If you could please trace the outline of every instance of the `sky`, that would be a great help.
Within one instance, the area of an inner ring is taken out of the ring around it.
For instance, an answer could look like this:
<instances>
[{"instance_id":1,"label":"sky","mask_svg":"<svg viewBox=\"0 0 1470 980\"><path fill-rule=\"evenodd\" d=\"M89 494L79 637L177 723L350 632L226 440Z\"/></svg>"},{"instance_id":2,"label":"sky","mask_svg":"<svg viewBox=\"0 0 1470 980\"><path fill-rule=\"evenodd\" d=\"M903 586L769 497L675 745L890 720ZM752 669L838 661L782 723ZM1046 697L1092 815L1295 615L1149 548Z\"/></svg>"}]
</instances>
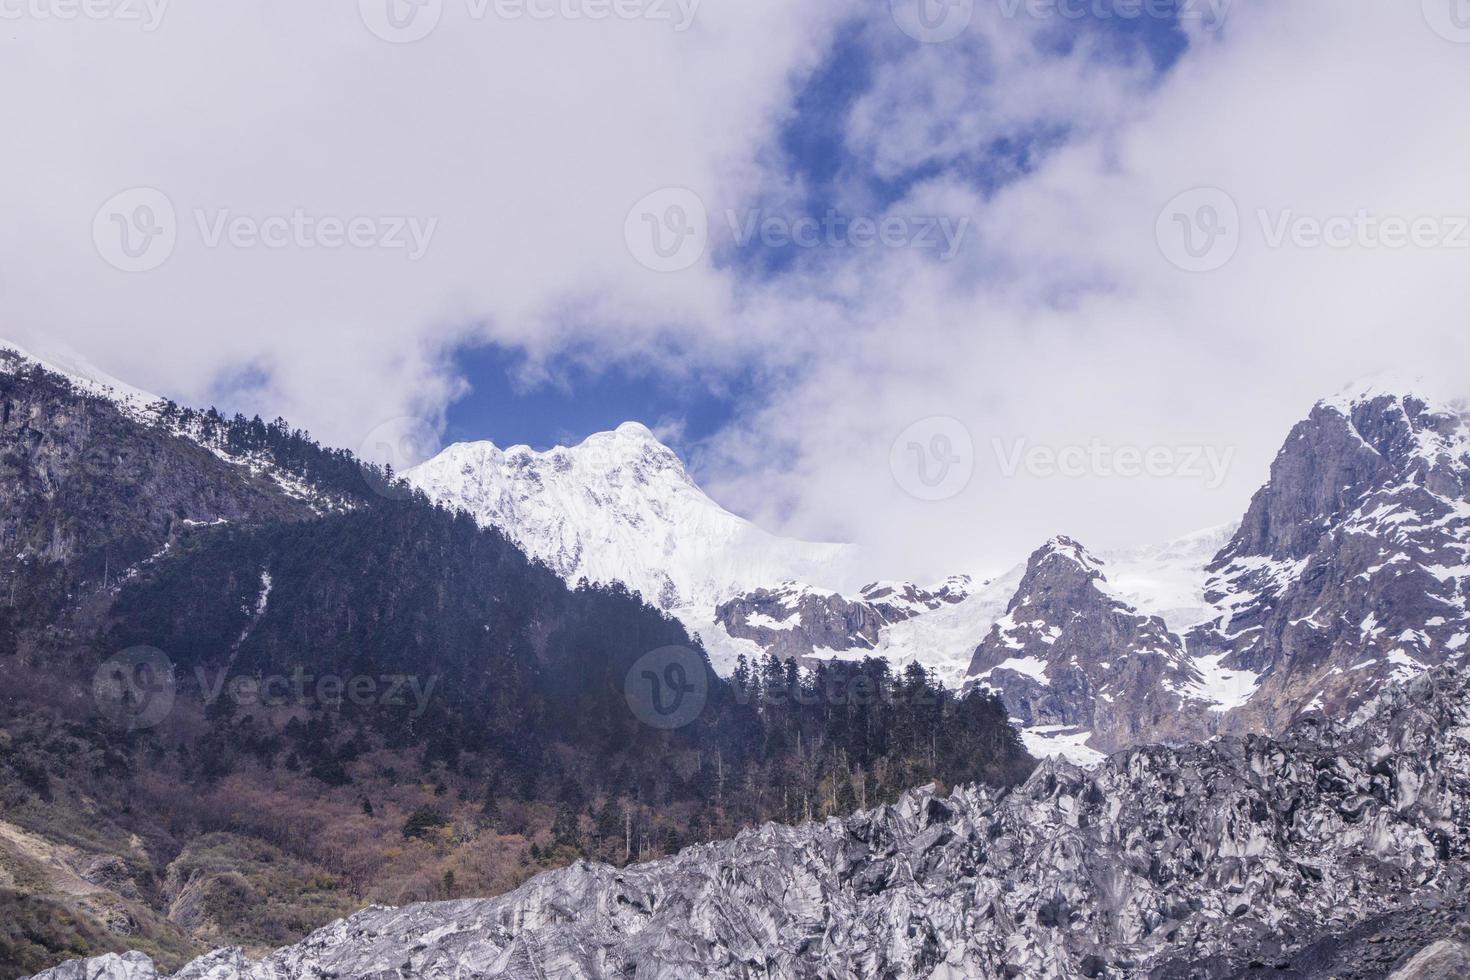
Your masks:
<instances>
[{"instance_id":1,"label":"sky","mask_svg":"<svg viewBox=\"0 0 1470 980\"><path fill-rule=\"evenodd\" d=\"M1294 421L1352 380L1391 369L1453 394L1467 392L1470 216L1470 22L1456 0L1351 5L1329 0L632 0L344 0L213 5L147 0L0 0L0 77L8 152L0 156L0 335L22 344L67 346L122 379L188 402L288 418L325 442L392 458L471 438L548 447L636 418L680 452L703 487L722 504L781 534L866 543L886 578L998 567L1062 532L1098 549L1162 540L1239 517Z\"/></svg>"}]
</instances>

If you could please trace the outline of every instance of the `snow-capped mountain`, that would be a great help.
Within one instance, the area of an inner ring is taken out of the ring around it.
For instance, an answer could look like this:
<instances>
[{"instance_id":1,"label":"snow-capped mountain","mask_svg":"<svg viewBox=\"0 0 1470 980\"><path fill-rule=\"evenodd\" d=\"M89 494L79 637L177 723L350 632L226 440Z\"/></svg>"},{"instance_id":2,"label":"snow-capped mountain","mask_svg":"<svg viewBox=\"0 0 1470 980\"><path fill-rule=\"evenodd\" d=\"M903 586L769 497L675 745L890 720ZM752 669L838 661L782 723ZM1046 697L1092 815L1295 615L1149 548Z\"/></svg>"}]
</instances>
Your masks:
<instances>
[{"instance_id":1,"label":"snow-capped mountain","mask_svg":"<svg viewBox=\"0 0 1470 980\"><path fill-rule=\"evenodd\" d=\"M1034 755L1062 754L1080 763L1095 763L1105 753L1146 741L1182 742L1207 736L1214 729L1214 715L1239 704L1241 683L1251 688L1256 677L1224 672L1189 655L1183 639L1160 617L1140 610L1110 581L1108 564L1071 538L1056 537L1034 553L1006 610L974 652L966 683L999 692ZM1140 574L1124 566L1124 576ZM1149 598L1169 595L1156 589Z\"/></svg>"},{"instance_id":2,"label":"snow-capped mountain","mask_svg":"<svg viewBox=\"0 0 1470 980\"><path fill-rule=\"evenodd\" d=\"M1205 532L1169 546L1123 553L1116 565L1089 555L1075 542L1059 539L1037 552L1005 615L975 651L967 682L1000 690L1034 752L1064 751L1076 758L1150 740L1177 742L1221 731L1278 732L1307 712L1345 718L1384 685L1444 664L1462 665L1470 655L1470 430L1464 411L1409 392L1413 385L1375 386L1321 401L1291 432L1239 527ZM1206 563L1201 555L1217 541L1224 546Z\"/></svg>"},{"instance_id":3,"label":"snow-capped mountain","mask_svg":"<svg viewBox=\"0 0 1470 980\"><path fill-rule=\"evenodd\" d=\"M1243 728L1280 729L1301 712L1320 709L1335 717L1351 709L1376 687L1444 663L1463 663L1470 652L1470 423L1464 410L1415 393L1415 384L1398 382L1391 389L1380 385L1322 401L1293 430L1272 466L1270 481L1255 495L1239 531L1210 567L1208 595L1218 614L1190 632L1190 649L1218 656L1224 665L1262 673L1262 688L1234 719Z\"/></svg>"},{"instance_id":4,"label":"snow-capped mountain","mask_svg":"<svg viewBox=\"0 0 1470 980\"><path fill-rule=\"evenodd\" d=\"M907 582L876 582L849 596L834 590L851 577L860 551L850 544L813 543L777 536L724 509L698 487L677 455L640 423L631 422L587 438L579 445L538 452L522 445L503 450L488 442L456 444L401 475L437 502L470 512L480 524L498 527L528 553L544 561L567 581L620 582L678 618L705 643L717 668L728 672L741 654L756 658L768 651L810 659L883 653L902 661L909 648L890 644L889 631L943 614L971 597L972 584L962 575L926 589ZM961 676L969 651L962 642L937 659L953 680Z\"/></svg>"},{"instance_id":5,"label":"snow-capped mountain","mask_svg":"<svg viewBox=\"0 0 1470 980\"><path fill-rule=\"evenodd\" d=\"M773 535L717 505L693 482L680 459L641 424L628 421L613 431L591 435L579 445L538 452L521 445L502 450L489 442L458 443L401 475L436 501L469 511L481 524L499 527L528 553L546 562L569 582L622 583L665 610L708 609L743 590L788 580L824 582L849 558L850 546L802 542Z\"/></svg>"},{"instance_id":6,"label":"snow-capped mountain","mask_svg":"<svg viewBox=\"0 0 1470 980\"><path fill-rule=\"evenodd\" d=\"M717 668L728 673L739 655L797 657L806 662L882 655L900 667L917 660L953 687L961 684L977 643L1003 614L1025 570L1024 563L998 577L976 581L961 574L929 587L903 581L876 582L848 593L840 589L853 575L861 551L855 545L810 543L773 535L721 507L698 487L677 455L641 424L631 422L575 445L538 452L523 446L501 449L488 442L460 443L401 475L437 502L469 512L482 524L498 527L528 553L544 561L568 581L620 582L677 617L704 642ZM1182 629L1209 615L1204 598L1205 567L1234 528L1210 530L1166 544L1108 556L1117 588L1144 610Z\"/></svg>"},{"instance_id":7,"label":"snow-capped mountain","mask_svg":"<svg viewBox=\"0 0 1470 980\"><path fill-rule=\"evenodd\" d=\"M968 584L962 598L953 582L945 584L956 598L911 616L883 623L874 645L855 644L844 650L816 650L811 659L826 659L871 655L885 657L900 667L915 661L930 669L947 685L957 688L964 683L978 642L986 636L1015 596L1028 567L1024 561L1000 576ZM1105 563L1112 592L1143 614L1161 617L1172 630L1179 631L1209 617L1213 610L1205 598L1207 567L1238 525L1230 525L1194 533L1162 544L1100 554L1095 560ZM805 623L796 613L797 605L788 604L772 613L800 649ZM1056 742L1033 742L1032 749L1048 755Z\"/></svg>"},{"instance_id":8,"label":"snow-capped mountain","mask_svg":"<svg viewBox=\"0 0 1470 980\"><path fill-rule=\"evenodd\" d=\"M1001 690L1036 751L1064 750L1081 760L1147 739L1182 740L1220 730L1279 731L1304 710L1349 711L1382 683L1470 654L1470 437L1463 414L1394 384L1324 400L1292 432L1241 524L1202 531L1161 545L1093 555L1076 542L1057 539L1005 576L977 582L959 576L932 587L880 582L848 594L832 587L852 573L856 547L781 539L726 511L698 488L676 455L637 423L544 453L480 443L454 446L406 475L433 498L497 526L568 579L624 583L682 619L706 643L718 667L727 671L740 653L818 660L882 655L899 665L918 660L950 684L983 683Z\"/></svg>"},{"instance_id":9,"label":"snow-capped mountain","mask_svg":"<svg viewBox=\"0 0 1470 980\"><path fill-rule=\"evenodd\" d=\"M1059 760L1043 763L1024 785L1002 793L967 785L942 798L932 786L906 794L897 804L797 828L768 824L727 841L691 847L668 859L620 868L583 862L541 875L501 898L367 909L257 961L238 948L219 949L182 968L173 980L304 980L321 977L427 978L616 977L888 977L901 980L1253 977L1449 979L1464 972L1393 972L1429 960L1470 963L1463 932L1470 832L1470 681L1443 669L1385 691L1351 723L1304 720L1279 739L1231 737L1181 748L1145 747L1122 752L1087 773ZM140 952L69 962L35 980L157 980L155 964Z\"/></svg>"}]
</instances>

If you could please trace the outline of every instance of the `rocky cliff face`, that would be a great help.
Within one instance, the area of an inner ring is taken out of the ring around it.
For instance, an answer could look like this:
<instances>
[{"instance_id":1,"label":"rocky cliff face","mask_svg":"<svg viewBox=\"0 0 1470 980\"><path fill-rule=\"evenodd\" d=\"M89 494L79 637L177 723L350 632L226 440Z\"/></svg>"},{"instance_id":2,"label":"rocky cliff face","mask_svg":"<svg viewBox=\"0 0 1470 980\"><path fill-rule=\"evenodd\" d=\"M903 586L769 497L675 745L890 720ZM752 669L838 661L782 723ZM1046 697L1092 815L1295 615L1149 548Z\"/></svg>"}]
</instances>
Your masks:
<instances>
[{"instance_id":1,"label":"rocky cliff face","mask_svg":"<svg viewBox=\"0 0 1470 980\"><path fill-rule=\"evenodd\" d=\"M1196 621L1184 634L1139 610L1147 593L1112 584L1108 565L1061 538L1036 553L1006 615L979 646L970 666L969 682L999 689L1035 752L1066 750L1083 759L1088 747L1105 751L1146 741L1179 742L1217 732L1279 732L1307 713L1344 718L1385 685L1470 656L1470 428L1462 411L1414 395L1374 389L1321 402L1290 434L1241 524L1199 576L1199 607L1170 590L1177 625Z\"/></svg>"},{"instance_id":2,"label":"rocky cliff face","mask_svg":"<svg viewBox=\"0 0 1470 980\"><path fill-rule=\"evenodd\" d=\"M1044 751L1083 744L1104 753L1147 740L1183 741L1201 736L1210 729L1209 708L1219 706L1203 688L1202 677L1179 639L1160 617L1143 615L1121 598L1106 578L1105 565L1071 538L1059 537L1035 552L1007 610L977 649L970 666L970 683L998 691L1016 722L1029 732L1028 744Z\"/></svg>"},{"instance_id":3,"label":"rocky cliff face","mask_svg":"<svg viewBox=\"0 0 1470 980\"><path fill-rule=\"evenodd\" d=\"M122 580L138 565L161 552L175 536L195 526L256 521L290 521L315 515L318 502L308 489L286 482L279 471L213 450L168 425L137 393L122 394L98 384L49 372L19 353L0 348L0 501L0 581L7 583L7 607L22 611L13 632L0 629L0 653L7 644L28 645L31 632L18 622L55 629L65 607Z\"/></svg>"},{"instance_id":4,"label":"rocky cliff face","mask_svg":"<svg viewBox=\"0 0 1470 980\"><path fill-rule=\"evenodd\" d=\"M1010 794L964 788L943 799L927 789L843 821L752 830L729 842L693 847L668 860L622 869L583 864L543 875L501 899L367 910L255 963L236 950L221 950L183 969L176 978L439 977L925 977L1119 978L1244 976L1253 964L1292 967L1293 957L1373 918L1460 904L1470 843L1470 680L1441 670L1387 690L1350 724L1305 720L1280 739L1235 736L1184 748L1149 747L1117 754L1089 773L1053 759ZM152 980L151 964L137 956L68 965L40 975L48 980L106 976ZM1446 935L1418 935L1395 968Z\"/></svg>"},{"instance_id":5,"label":"rocky cliff face","mask_svg":"<svg viewBox=\"0 0 1470 980\"><path fill-rule=\"evenodd\" d=\"M748 640L784 659L851 651L860 653L876 651L886 628L943 607L961 603L970 596L971 582L967 576L957 576L930 590L908 583L874 583L863 588L855 598L787 581L776 588L750 590L716 606L715 619L731 637Z\"/></svg>"},{"instance_id":6,"label":"rocky cliff face","mask_svg":"<svg viewBox=\"0 0 1470 980\"><path fill-rule=\"evenodd\" d=\"M1232 729L1278 730L1306 711L1338 716L1351 710L1381 685L1445 663L1461 664L1470 651L1470 428L1462 412L1417 396L1374 389L1355 397L1324 400L1294 429L1273 465L1270 482L1256 494L1239 532L1213 563L1206 594L1220 614L1189 633L1190 650L1219 657L1221 664L1262 674L1260 690L1228 719Z\"/></svg>"}]
</instances>

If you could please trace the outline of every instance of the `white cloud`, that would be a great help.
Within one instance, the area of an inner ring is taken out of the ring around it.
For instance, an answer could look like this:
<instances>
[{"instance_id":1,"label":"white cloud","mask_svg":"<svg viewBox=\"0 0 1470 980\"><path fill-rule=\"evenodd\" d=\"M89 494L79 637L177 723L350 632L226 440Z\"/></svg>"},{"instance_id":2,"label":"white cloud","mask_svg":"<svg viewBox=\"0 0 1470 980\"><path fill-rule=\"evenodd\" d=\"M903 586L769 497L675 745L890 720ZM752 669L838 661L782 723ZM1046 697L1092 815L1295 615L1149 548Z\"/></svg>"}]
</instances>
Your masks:
<instances>
[{"instance_id":1,"label":"white cloud","mask_svg":"<svg viewBox=\"0 0 1470 980\"><path fill-rule=\"evenodd\" d=\"M1096 112L1116 124L1096 128L988 202L940 181L918 193L977 216L973 247L950 268L902 255L866 264L844 299L848 317L805 374L731 440L730 465L715 492L742 501L772 500L791 508L787 526L818 535L856 535L886 543L892 559L934 567L938 555L955 564L1018 557L1061 528L1099 548L1173 534L1239 517L1292 422L1350 378L1389 367L1436 375L1456 390L1468 391L1465 251L1268 248L1256 213L1420 215L1470 215L1470 190L1459 175L1470 158L1470 109L1448 95L1470 84L1465 50L1428 31L1416 6L1236 3L1225 33L1201 36L1173 73L1135 105ZM1002 478L991 445L995 438L1063 449L1099 438L1114 447L1197 447L1235 454L1222 486L1191 478ZM890 440L907 424L930 415L954 415L970 424L980 457L975 480L963 496L939 503L918 502L900 491L884 469ZM1227 189L1243 215L1240 245L1233 262L1208 276L1182 272L1165 260L1154 235L1159 210L1180 191L1202 185ZM910 80L888 100L913 92L908 131L943 130L946 112ZM759 468L770 432L779 432L796 463ZM986 101L1007 101L1002 77Z\"/></svg>"},{"instance_id":2,"label":"white cloud","mask_svg":"<svg viewBox=\"0 0 1470 980\"><path fill-rule=\"evenodd\" d=\"M0 162L7 231L0 239L0 334L65 341L123 377L197 401L217 395L220 376L251 364L269 377L246 406L298 420L329 441L353 447L379 421L405 413L435 414L456 387L443 369L446 346L469 335L501 339L542 353L576 339L575 311L600 339L659 322L671 308L719 308L726 286L713 272L659 278L638 268L621 240L624 215L648 191L671 184L706 187L733 199L787 96L791 75L822 54L827 13L775 0L708 0L687 32L663 22L474 18L472 0L447 0L437 30L416 44L386 44L365 28L355 0L324 5L270 0L259 4L171 4L154 32L120 21L5 20L0 81L11 94L0 107L10 150ZM302 211L312 220L405 217L437 222L426 257L414 262L401 250L208 247L208 233L224 211L258 225ZM94 214L114 194L140 185L164 192L177 214L177 245L157 270L132 275L108 266L92 243Z\"/></svg>"},{"instance_id":3,"label":"white cloud","mask_svg":"<svg viewBox=\"0 0 1470 980\"><path fill-rule=\"evenodd\" d=\"M1018 557L1060 529L1100 547L1165 536L1239 516L1290 424L1345 380L1386 366L1426 372L1467 390L1464 252L1268 248L1256 214L1470 215L1469 58L1427 26L1417 5L1238 0L1221 32L1191 28L1192 48L1161 81L1079 44L1066 58L1037 54L1033 22L980 19L960 41L920 46L878 19L876 85L846 121L848 148L884 177L922 160L940 168L888 212L970 217L965 251L949 264L913 248L804 253L789 274L755 281L709 263L659 276L633 263L621 238L629 206L659 186L692 187L712 210L801 200L771 141L790 114L791 89L824 54L838 10L761 0L706 0L688 34L644 23L471 23L451 10L429 40L399 47L374 41L347 8L308 12L278 0L264 11L176 7L155 35L119 33L119 25L13 25L0 75L11 92L0 119L20 151L0 162L12 230L0 243L4 320L60 334L120 376L201 398L222 369L256 363L268 373L257 401L347 446L365 419L437 411L454 390L442 352L470 329L545 356L565 350L672 371L750 363L780 383L698 455L702 477L722 502L795 534L876 542L898 571L932 572ZM167 189L176 206L438 216L431 253L419 264L391 254L214 254L185 239L160 271L131 277L104 266L88 240L94 210L112 193L140 183ZM1001 478L995 440L1006 446L1204 447L1236 454L1219 488L1191 478ZM979 452L975 477L959 497L926 503L905 495L888 470L892 439L914 421L934 414L963 419ZM1203 185L1227 190L1242 216L1237 254L1218 272L1191 275L1168 263L1155 238L1160 209L1180 192ZM945 167L1038 123L1068 130L1070 140L1032 172L987 198ZM842 199L862 206L864 188L846 184Z\"/></svg>"}]
</instances>

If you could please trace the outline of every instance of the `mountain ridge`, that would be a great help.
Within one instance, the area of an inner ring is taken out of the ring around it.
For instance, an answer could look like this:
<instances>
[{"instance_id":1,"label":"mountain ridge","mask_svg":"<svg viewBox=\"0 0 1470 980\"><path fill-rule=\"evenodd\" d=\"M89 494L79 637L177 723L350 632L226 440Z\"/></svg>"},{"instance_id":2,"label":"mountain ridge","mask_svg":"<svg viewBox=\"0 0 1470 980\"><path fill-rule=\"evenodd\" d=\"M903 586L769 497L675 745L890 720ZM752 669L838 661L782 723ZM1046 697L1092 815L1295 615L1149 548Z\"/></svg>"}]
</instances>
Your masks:
<instances>
[{"instance_id":1,"label":"mountain ridge","mask_svg":"<svg viewBox=\"0 0 1470 980\"><path fill-rule=\"evenodd\" d=\"M1222 732L1279 732L1304 713L1351 714L1381 685L1441 664L1464 664L1470 647L1470 429L1465 412L1412 395L1387 393L1376 383L1359 393L1323 398L1288 434L1265 485L1255 493L1244 517L1193 581L1205 604L1187 618L1199 620L1186 629L1141 633L1118 625L1138 621L1137 600L1108 583L1109 568L1074 542L1050 543L1037 551L1007 613L975 652L966 683L1000 690L1035 751L1045 753L1048 737L1079 760L1143 740L1183 741ZM1162 655L1175 666L1120 698L1105 690L1125 671ZM1082 571L1072 582L1037 581L1036 564L1069 555ZM1023 637L1012 613L1034 602L1041 611ZM1126 614L1109 622L1096 617L1100 593ZM1081 628L1087 632L1059 654L1050 645ZM1200 535L1200 541L1219 540L1218 531ZM1066 595L1059 604L1049 594L1058 588Z\"/></svg>"},{"instance_id":2,"label":"mountain ridge","mask_svg":"<svg viewBox=\"0 0 1470 980\"><path fill-rule=\"evenodd\" d=\"M931 779L1018 781L1034 766L993 698L961 698L880 662L833 665L817 678L780 670L731 681L715 676L685 629L621 585L572 587L501 533L439 506L343 451L325 449L288 425L157 403L144 415L14 354L0 373L0 582L0 961L0 976L31 972L73 953L135 945L174 965L224 940L267 949L365 903L503 892L536 870L590 855L614 862L659 855L764 819L847 812Z\"/></svg>"},{"instance_id":3,"label":"mountain ridge","mask_svg":"<svg viewBox=\"0 0 1470 980\"><path fill-rule=\"evenodd\" d=\"M1161 545L1093 555L1110 596L1146 620L1165 613L1163 639L1187 650L1186 678L1155 684L1149 699L1178 697L1214 707L1206 716L1180 723L1182 731L1279 730L1302 710L1350 709L1370 685L1470 653L1470 432L1463 407L1431 401L1413 381L1377 378L1319 400L1292 430L1241 521ZM720 674L730 674L743 654L750 663L772 653L808 664L881 655L899 667L917 662L954 687L1000 665L977 659L977 649L1020 596L1025 565L999 578L975 582L956 577L928 589L908 582L878 583L846 594L820 585L849 571L858 547L783 539L724 509L700 490L677 455L641 423L629 422L572 446L540 451L485 442L458 444L402 475L433 499L469 512L479 524L497 528L568 581L618 582L675 616L703 642ZM81 367L67 378L87 392L158 422L162 401L139 407L137 390ZM272 465L251 463L289 492L311 504L312 491ZM1096 663L1114 663L1131 652L1114 637L1088 653ZM194 422L172 430L232 462ZM1052 738L1075 738L1087 730L1048 724ZM1121 746L1111 735L1085 736L1103 751ZM1329 591L1352 608L1325 614Z\"/></svg>"},{"instance_id":4,"label":"mountain ridge","mask_svg":"<svg viewBox=\"0 0 1470 980\"><path fill-rule=\"evenodd\" d=\"M847 588L864 561L860 544L806 542L774 535L723 508L700 489L677 455L641 423L627 422L608 432L594 433L577 444L537 451L523 445L501 448L489 441L457 443L400 475L436 502L471 513L481 525L495 526L568 581L620 582L681 620L705 644L718 671L729 674L742 654L750 661L772 652L807 663L873 654L887 658L899 668L916 661L954 687L961 683L975 643L1003 612L1025 563L991 579L954 574L932 586L901 579ZM1186 621L1203 610L1200 542L1220 533L1215 527L1162 544L1120 551L1109 557L1121 568L1132 602ZM947 595L945 601L907 609L867 594L871 586L913 596Z\"/></svg>"}]
</instances>

